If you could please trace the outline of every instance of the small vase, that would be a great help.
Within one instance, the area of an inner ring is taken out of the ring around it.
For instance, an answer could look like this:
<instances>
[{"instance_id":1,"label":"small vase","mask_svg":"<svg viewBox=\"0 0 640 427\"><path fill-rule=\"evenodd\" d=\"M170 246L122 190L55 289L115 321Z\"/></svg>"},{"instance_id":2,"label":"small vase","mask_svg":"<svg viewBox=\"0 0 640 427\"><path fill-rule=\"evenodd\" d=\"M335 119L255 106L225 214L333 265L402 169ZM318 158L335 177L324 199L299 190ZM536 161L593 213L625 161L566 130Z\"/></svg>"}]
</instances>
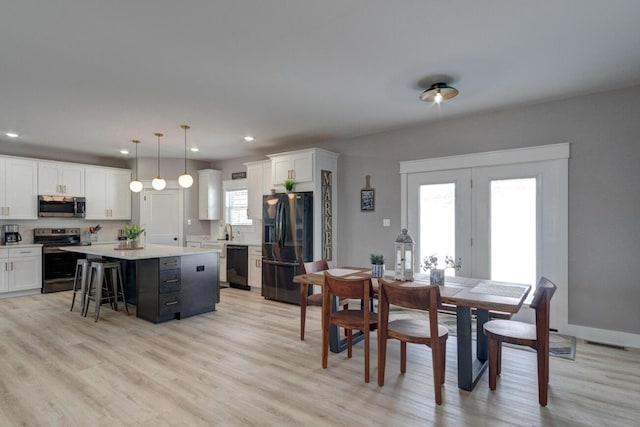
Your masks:
<instances>
[{"instance_id":1,"label":"small vase","mask_svg":"<svg viewBox=\"0 0 640 427\"><path fill-rule=\"evenodd\" d=\"M372 277L375 278L380 278L384 276L385 268L385 264L380 264L382 265L371 265Z\"/></svg>"},{"instance_id":2,"label":"small vase","mask_svg":"<svg viewBox=\"0 0 640 427\"><path fill-rule=\"evenodd\" d=\"M129 239L131 240L127 240L127 247L130 248L134 248L139 247L139 241L136 239Z\"/></svg>"},{"instance_id":3,"label":"small vase","mask_svg":"<svg viewBox=\"0 0 640 427\"><path fill-rule=\"evenodd\" d=\"M432 269L434 268L430 269L430 284L434 284L443 286L444 284L445 274L445 270L443 269Z\"/></svg>"}]
</instances>

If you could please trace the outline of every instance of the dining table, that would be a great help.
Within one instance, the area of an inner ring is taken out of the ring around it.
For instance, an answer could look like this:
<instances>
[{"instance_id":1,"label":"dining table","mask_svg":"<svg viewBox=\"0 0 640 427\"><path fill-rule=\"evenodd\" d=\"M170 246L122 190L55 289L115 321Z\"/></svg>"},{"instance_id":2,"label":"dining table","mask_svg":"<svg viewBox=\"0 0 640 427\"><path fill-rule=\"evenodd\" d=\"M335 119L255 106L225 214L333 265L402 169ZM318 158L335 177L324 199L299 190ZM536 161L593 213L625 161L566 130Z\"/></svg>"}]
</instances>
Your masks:
<instances>
[{"instance_id":1,"label":"dining table","mask_svg":"<svg viewBox=\"0 0 640 427\"><path fill-rule=\"evenodd\" d=\"M492 313L500 313L508 317L518 312L522 306L531 289L531 285L474 278L451 276L445 276L444 285L439 286L443 304L455 307L457 328L456 332L458 373L458 388L471 392L488 366L488 341L483 332L483 326L489 320ZM328 270L331 274L348 278L356 277L371 278L371 270L367 268L347 266ZM324 283L324 272L294 276L293 282L304 286L313 285L322 287ZM336 354L346 348L346 341L340 339L337 326L330 329L330 350ZM414 280L403 282L405 286L422 286L430 284L430 275L419 273L414 275ZM476 317L475 339L476 343L475 356L473 351L472 310ZM332 310L339 310L335 297L332 301ZM374 293L377 292L377 278L372 278ZM385 276L385 280L394 280L393 276Z\"/></svg>"}]
</instances>

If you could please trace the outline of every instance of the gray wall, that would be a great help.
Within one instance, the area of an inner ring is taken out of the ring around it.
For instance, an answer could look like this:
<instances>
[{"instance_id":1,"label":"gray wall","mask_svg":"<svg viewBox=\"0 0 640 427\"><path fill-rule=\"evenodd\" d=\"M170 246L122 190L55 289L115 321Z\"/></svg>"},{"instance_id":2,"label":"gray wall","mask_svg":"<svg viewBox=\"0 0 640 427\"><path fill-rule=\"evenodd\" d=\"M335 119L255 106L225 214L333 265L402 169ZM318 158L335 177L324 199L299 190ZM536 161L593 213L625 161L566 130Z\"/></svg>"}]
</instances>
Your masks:
<instances>
[{"instance_id":1,"label":"gray wall","mask_svg":"<svg viewBox=\"0 0 640 427\"><path fill-rule=\"evenodd\" d=\"M569 323L579 325L638 334L640 330L640 262L636 259L640 253L640 156L640 85L632 88L600 94L476 115L378 134L314 145L339 153L337 259L340 265L367 265L370 252L384 253L389 264L393 254L393 241L399 232L400 220L400 186L399 165L401 161L567 142L571 142L571 157L569 161ZM371 185L376 189L376 208L374 212L361 212L359 204L360 189L365 186L365 175L371 175ZM390 218L392 227L382 228L382 218Z\"/></svg>"}]
</instances>

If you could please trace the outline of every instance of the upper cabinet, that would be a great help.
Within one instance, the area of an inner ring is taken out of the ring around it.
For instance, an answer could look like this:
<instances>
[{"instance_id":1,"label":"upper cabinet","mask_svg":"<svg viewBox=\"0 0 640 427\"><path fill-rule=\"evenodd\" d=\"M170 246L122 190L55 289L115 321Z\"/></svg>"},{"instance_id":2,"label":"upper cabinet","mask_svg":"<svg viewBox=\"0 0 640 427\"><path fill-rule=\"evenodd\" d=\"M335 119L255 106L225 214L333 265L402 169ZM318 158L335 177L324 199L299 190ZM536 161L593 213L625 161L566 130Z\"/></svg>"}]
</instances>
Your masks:
<instances>
[{"instance_id":1,"label":"upper cabinet","mask_svg":"<svg viewBox=\"0 0 640 427\"><path fill-rule=\"evenodd\" d=\"M85 219L127 220L131 219L131 194L128 186L131 179L131 170L97 167L85 167L85 188L89 189L86 194L86 215Z\"/></svg>"},{"instance_id":2,"label":"upper cabinet","mask_svg":"<svg viewBox=\"0 0 640 427\"><path fill-rule=\"evenodd\" d=\"M262 219L262 204L263 196L269 194L272 187L271 164L270 160L260 161L245 163L247 170L247 178L248 200L247 216L251 219Z\"/></svg>"},{"instance_id":3,"label":"upper cabinet","mask_svg":"<svg viewBox=\"0 0 640 427\"><path fill-rule=\"evenodd\" d=\"M270 155L272 171L272 184L281 187L286 179L294 179L297 183L312 182L314 175L314 149L277 154Z\"/></svg>"},{"instance_id":4,"label":"upper cabinet","mask_svg":"<svg viewBox=\"0 0 640 427\"><path fill-rule=\"evenodd\" d=\"M210 169L198 170L199 182L199 201L198 205L199 219L202 220L220 220L221 216L221 200L222 194L221 171Z\"/></svg>"},{"instance_id":5,"label":"upper cabinet","mask_svg":"<svg viewBox=\"0 0 640 427\"><path fill-rule=\"evenodd\" d=\"M76 197L81 197L85 195L84 185L85 181L84 177L85 169L83 165L61 163L55 162L38 162L38 194L45 195L62 195Z\"/></svg>"},{"instance_id":6,"label":"upper cabinet","mask_svg":"<svg viewBox=\"0 0 640 427\"><path fill-rule=\"evenodd\" d=\"M38 161L21 158L5 157L0 157L0 219L37 219L37 201L38 189L37 185L38 169Z\"/></svg>"}]
</instances>

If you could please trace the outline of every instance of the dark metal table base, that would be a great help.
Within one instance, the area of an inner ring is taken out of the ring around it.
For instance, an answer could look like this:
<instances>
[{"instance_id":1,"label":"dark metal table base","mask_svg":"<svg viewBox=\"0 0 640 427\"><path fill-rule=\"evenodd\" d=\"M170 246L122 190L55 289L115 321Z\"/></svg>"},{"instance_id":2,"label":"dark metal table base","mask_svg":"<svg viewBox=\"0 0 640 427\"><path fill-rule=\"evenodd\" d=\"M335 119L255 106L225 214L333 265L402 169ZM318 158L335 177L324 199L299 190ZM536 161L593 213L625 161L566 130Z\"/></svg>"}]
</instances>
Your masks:
<instances>
[{"instance_id":1,"label":"dark metal table base","mask_svg":"<svg viewBox=\"0 0 640 427\"><path fill-rule=\"evenodd\" d=\"M487 367L487 347L488 349L487 339L483 332L483 327L489 318L489 311L477 309L476 348L476 355L474 359L472 349L473 343L471 325L471 308L467 307L457 306L457 349L458 371L458 388L471 392Z\"/></svg>"}]
</instances>

